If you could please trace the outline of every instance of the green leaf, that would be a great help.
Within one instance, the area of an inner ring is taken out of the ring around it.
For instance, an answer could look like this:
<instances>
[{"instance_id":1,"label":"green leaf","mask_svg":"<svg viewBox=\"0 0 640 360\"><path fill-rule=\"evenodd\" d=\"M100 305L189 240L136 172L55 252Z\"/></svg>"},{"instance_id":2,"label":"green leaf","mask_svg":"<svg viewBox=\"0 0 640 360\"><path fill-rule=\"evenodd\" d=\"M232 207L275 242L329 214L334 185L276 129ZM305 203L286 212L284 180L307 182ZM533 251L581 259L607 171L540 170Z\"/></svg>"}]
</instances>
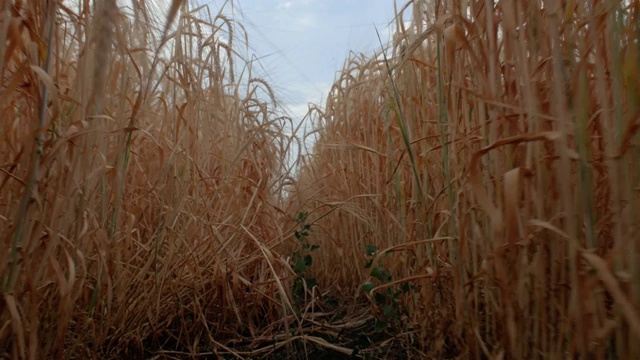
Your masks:
<instances>
[{"instance_id":1,"label":"green leaf","mask_svg":"<svg viewBox=\"0 0 640 360\"><path fill-rule=\"evenodd\" d=\"M320 245L312 245L310 249L312 251L314 251L320 248Z\"/></svg>"},{"instance_id":2,"label":"green leaf","mask_svg":"<svg viewBox=\"0 0 640 360\"><path fill-rule=\"evenodd\" d=\"M292 289L294 296L300 297L304 295L304 287L302 281L304 280L300 277L295 279Z\"/></svg>"},{"instance_id":3,"label":"green leaf","mask_svg":"<svg viewBox=\"0 0 640 360\"><path fill-rule=\"evenodd\" d=\"M377 246L376 246L372 244L368 244L367 246L366 244L366 255L368 256L372 256L376 254L378 250Z\"/></svg>"},{"instance_id":4,"label":"green leaf","mask_svg":"<svg viewBox=\"0 0 640 360\"><path fill-rule=\"evenodd\" d=\"M371 271L370 275L377 279L381 281L386 281L388 277L388 273L383 269L379 267L374 267Z\"/></svg>"},{"instance_id":5,"label":"green leaf","mask_svg":"<svg viewBox=\"0 0 640 360\"><path fill-rule=\"evenodd\" d=\"M363 283L362 287L361 287L363 291L368 293L375 288L375 284L368 282L364 284Z\"/></svg>"},{"instance_id":6,"label":"green leaf","mask_svg":"<svg viewBox=\"0 0 640 360\"><path fill-rule=\"evenodd\" d=\"M380 332L386 329L388 325L386 321L378 320L376 320L375 325L375 332Z\"/></svg>"},{"instance_id":7,"label":"green leaf","mask_svg":"<svg viewBox=\"0 0 640 360\"><path fill-rule=\"evenodd\" d=\"M306 284L308 289L312 288L317 285L317 279L313 278L309 279L305 279Z\"/></svg>"},{"instance_id":8,"label":"green leaf","mask_svg":"<svg viewBox=\"0 0 640 360\"><path fill-rule=\"evenodd\" d=\"M383 307L383 313L385 317L385 318L390 319L396 318L397 316L396 308L392 305L387 305Z\"/></svg>"},{"instance_id":9,"label":"green leaf","mask_svg":"<svg viewBox=\"0 0 640 360\"><path fill-rule=\"evenodd\" d=\"M299 275L303 273L306 269L306 264L304 259L299 259L295 262L294 269L295 273Z\"/></svg>"},{"instance_id":10,"label":"green leaf","mask_svg":"<svg viewBox=\"0 0 640 360\"><path fill-rule=\"evenodd\" d=\"M306 255L304 259L304 263L306 267L310 267L312 265L313 261L312 256L310 255Z\"/></svg>"},{"instance_id":11,"label":"green leaf","mask_svg":"<svg viewBox=\"0 0 640 360\"><path fill-rule=\"evenodd\" d=\"M365 265L365 269L369 269L372 265L373 263L373 259L370 259L370 261L369 259Z\"/></svg>"},{"instance_id":12,"label":"green leaf","mask_svg":"<svg viewBox=\"0 0 640 360\"><path fill-rule=\"evenodd\" d=\"M388 299L385 295L378 293L377 292L374 296L374 298L376 302L377 305L382 305L386 304Z\"/></svg>"},{"instance_id":13,"label":"green leaf","mask_svg":"<svg viewBox=\"0 0 640 360\"><path fill-rule=\"evenodd\" d=\"M406 294L407 293L411 291L412 286L408 283L403 283L401 286L401 288L402 292Z\"/></svg>"}]
</instances>

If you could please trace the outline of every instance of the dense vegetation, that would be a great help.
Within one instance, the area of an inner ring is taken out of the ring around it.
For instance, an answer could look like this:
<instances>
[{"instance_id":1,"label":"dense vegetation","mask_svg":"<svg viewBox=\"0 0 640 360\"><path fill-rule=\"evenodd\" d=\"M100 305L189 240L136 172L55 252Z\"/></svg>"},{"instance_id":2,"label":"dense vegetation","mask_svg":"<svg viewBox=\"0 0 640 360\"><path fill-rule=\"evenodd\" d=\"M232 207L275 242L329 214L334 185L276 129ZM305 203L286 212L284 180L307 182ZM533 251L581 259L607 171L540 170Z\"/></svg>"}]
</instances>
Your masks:
<instances>
[{"instance_id":1,"label":"dense vegetation","mask_svg":"<svg viewBox=\"0 0 640 360\"><path fill-rule=\"evenodd\" d=\"M118 8L117 2L0 0L0 82L0 277L0 348L3 358L350 358L640 358L640 243L640 140L640 7L637 1L457 1L417 0L397 4L394 38L376 54L353 54L333 86L326 103L309 112L315 126L313 152L303 156L295 151L306 139L281 109L269 83L252 75L252 62L241 55L249 40L241 25L217 10L176 0L162 17L146 1L134 0L129 8Z\"/></svg>"}]
</instances>

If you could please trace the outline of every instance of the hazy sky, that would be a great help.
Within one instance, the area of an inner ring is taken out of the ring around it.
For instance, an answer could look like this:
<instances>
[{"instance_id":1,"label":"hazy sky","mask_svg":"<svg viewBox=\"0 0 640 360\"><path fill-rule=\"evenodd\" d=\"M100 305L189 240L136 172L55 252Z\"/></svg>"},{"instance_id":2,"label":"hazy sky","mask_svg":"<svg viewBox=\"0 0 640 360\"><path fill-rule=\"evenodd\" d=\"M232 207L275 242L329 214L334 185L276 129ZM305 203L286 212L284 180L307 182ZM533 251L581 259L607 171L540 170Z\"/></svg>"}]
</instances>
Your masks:
<instances>
[{"instance_id":1,"label":"hazy sky","mask_svg":"<svg viewBox=\"0 0 640 360\"><path fill-rule=\"evenodd\" d=\"M380 49L380 43L377 37L374 25L377 27L385 44L388 37L388 27L394 15L393 0L234 0L234 19L244 25L248 33L251 50L260 60L261 67L254 67L254 71L260 70L259 76L263 76L275 90L281 101L296 119L305 114L309 101L323 105L331 85L342 66L350 51L361 52L369 55ZM200 0L200 4L208 4L213 12L217 12L225 0ZM228 3L224 13L229 14L233 9Z\"/></svg>"}]
</instances>

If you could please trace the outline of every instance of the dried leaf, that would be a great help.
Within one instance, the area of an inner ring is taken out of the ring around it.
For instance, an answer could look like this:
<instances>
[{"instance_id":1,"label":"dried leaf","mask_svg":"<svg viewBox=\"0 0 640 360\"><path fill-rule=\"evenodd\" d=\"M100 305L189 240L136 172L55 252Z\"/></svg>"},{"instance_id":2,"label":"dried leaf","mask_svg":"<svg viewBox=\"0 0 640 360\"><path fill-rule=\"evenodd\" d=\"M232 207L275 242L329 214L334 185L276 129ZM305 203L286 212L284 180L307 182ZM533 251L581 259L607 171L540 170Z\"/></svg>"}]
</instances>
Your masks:
<instances>
[{"instance_id":1,"label":"dried leaf","mask_svg":"<svg viewBox=\"0 0 640 360\"><path fill-rule=\"evenodd\" d=\"M17 340L17 350L20 355L20 358L24 358L26 353L25 330L17 306L15 299L13 294L5 294L4 297L11 319L11 323L13 330L14 335Z\"/></svg>"},{"instance_id":2,"label":"dried leaf","mask_svg":"<svg viewBox=\"0 0 640 360\"><path fill-rule=\"evenodd\" d=\"M618 305L623 316L626 320L632 332L639 341L640 339L640 318L635 307L625 295L624 292L615 277L607 267L607 262L597 255L586 251L582 251L582 256L597 272L598 276L606 288L611 294L613 298Z\"/></svg>"},{"instance_id":3,"label":"dried leaf","mask_svg":"<svg viewBox=\"0 0 640 360\"><path fill-rule=\"evenodd\" d=\"M507 237L508 241L512 244L516 242L519 237L518 230L519 208L518 203L519 201L521 173L520 168L515 168L504 174L504 193L505 209L504 211L506 223Z\"/></svg>"},{"instance_id":4,"label":"dried leaf","mask_svg":"<svg viewBox=\"0 0 640 360\"><path fill-rule=\"evenodd\" d=\"M549 141L554 140L561 136L559 132L550 131L531 134L524 134L511 137L506 139L500 140L480 150L473 154L470 164L470 182L475 196L479 204L488 214L491 220L492 229L494 233L495 241L500 241L504 232L504 224L502 214L493 202L489 197L483 185L479 161L483 155L492 150L506 145L527 142L545 140Z\"/></svg>"}]
</instances>

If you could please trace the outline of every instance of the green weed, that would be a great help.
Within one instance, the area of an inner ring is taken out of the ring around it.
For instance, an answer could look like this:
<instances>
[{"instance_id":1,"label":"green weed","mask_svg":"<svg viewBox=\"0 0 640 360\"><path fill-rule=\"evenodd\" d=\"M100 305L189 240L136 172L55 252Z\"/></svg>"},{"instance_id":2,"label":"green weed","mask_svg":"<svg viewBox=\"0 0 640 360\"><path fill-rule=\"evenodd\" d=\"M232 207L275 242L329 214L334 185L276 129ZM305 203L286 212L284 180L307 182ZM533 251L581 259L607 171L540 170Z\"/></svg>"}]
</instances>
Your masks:
<instances>
[{"instance_id":1,"label":"green weed","mask_svg":"<svg viewBox=\"0 0 640 360\"><path fill-rule=\"evenodd\" d=\"M311 225L307 223L307 217L308 213L302 210L298 215L297 219L298 227L294 234L296 239L300 245L300 249L294 252L292 256L293 260L293 269L296 275L292 289L293 297L297 305L304 303L305 295L307 290L312 288L317 285L317 279L308 277L307 272L313 263L313 259L311 253L319 249L319 245L309 243L308 240Z\"/></svg>"},{"instance_id":2,"label":"green weed","mask_svg":"<svg viewBox=\"0 0 640 360\"><path fill-rule=\"evenodd\" d=\"M401 298L402 296L412 290L412 285L408 283L403 283L398 286L391 286L383 287L378 291L374 291L376 288L393 282L393 277L389 269L383 266L382 259L379 259L374 263L378 250L376 246L370 244L366 246L366 256L369 258L365 265L365 269L370 269L370 276L381 283L377 285L372 282L365 283L362 287L362 291L372 296L372 299L376 307L382 310L377 314L375 326L375 331L380 332L385 330L391 326L400 326L402 317L408 313L406 307L402 305Z\"/></svg>"}]
</instances>

